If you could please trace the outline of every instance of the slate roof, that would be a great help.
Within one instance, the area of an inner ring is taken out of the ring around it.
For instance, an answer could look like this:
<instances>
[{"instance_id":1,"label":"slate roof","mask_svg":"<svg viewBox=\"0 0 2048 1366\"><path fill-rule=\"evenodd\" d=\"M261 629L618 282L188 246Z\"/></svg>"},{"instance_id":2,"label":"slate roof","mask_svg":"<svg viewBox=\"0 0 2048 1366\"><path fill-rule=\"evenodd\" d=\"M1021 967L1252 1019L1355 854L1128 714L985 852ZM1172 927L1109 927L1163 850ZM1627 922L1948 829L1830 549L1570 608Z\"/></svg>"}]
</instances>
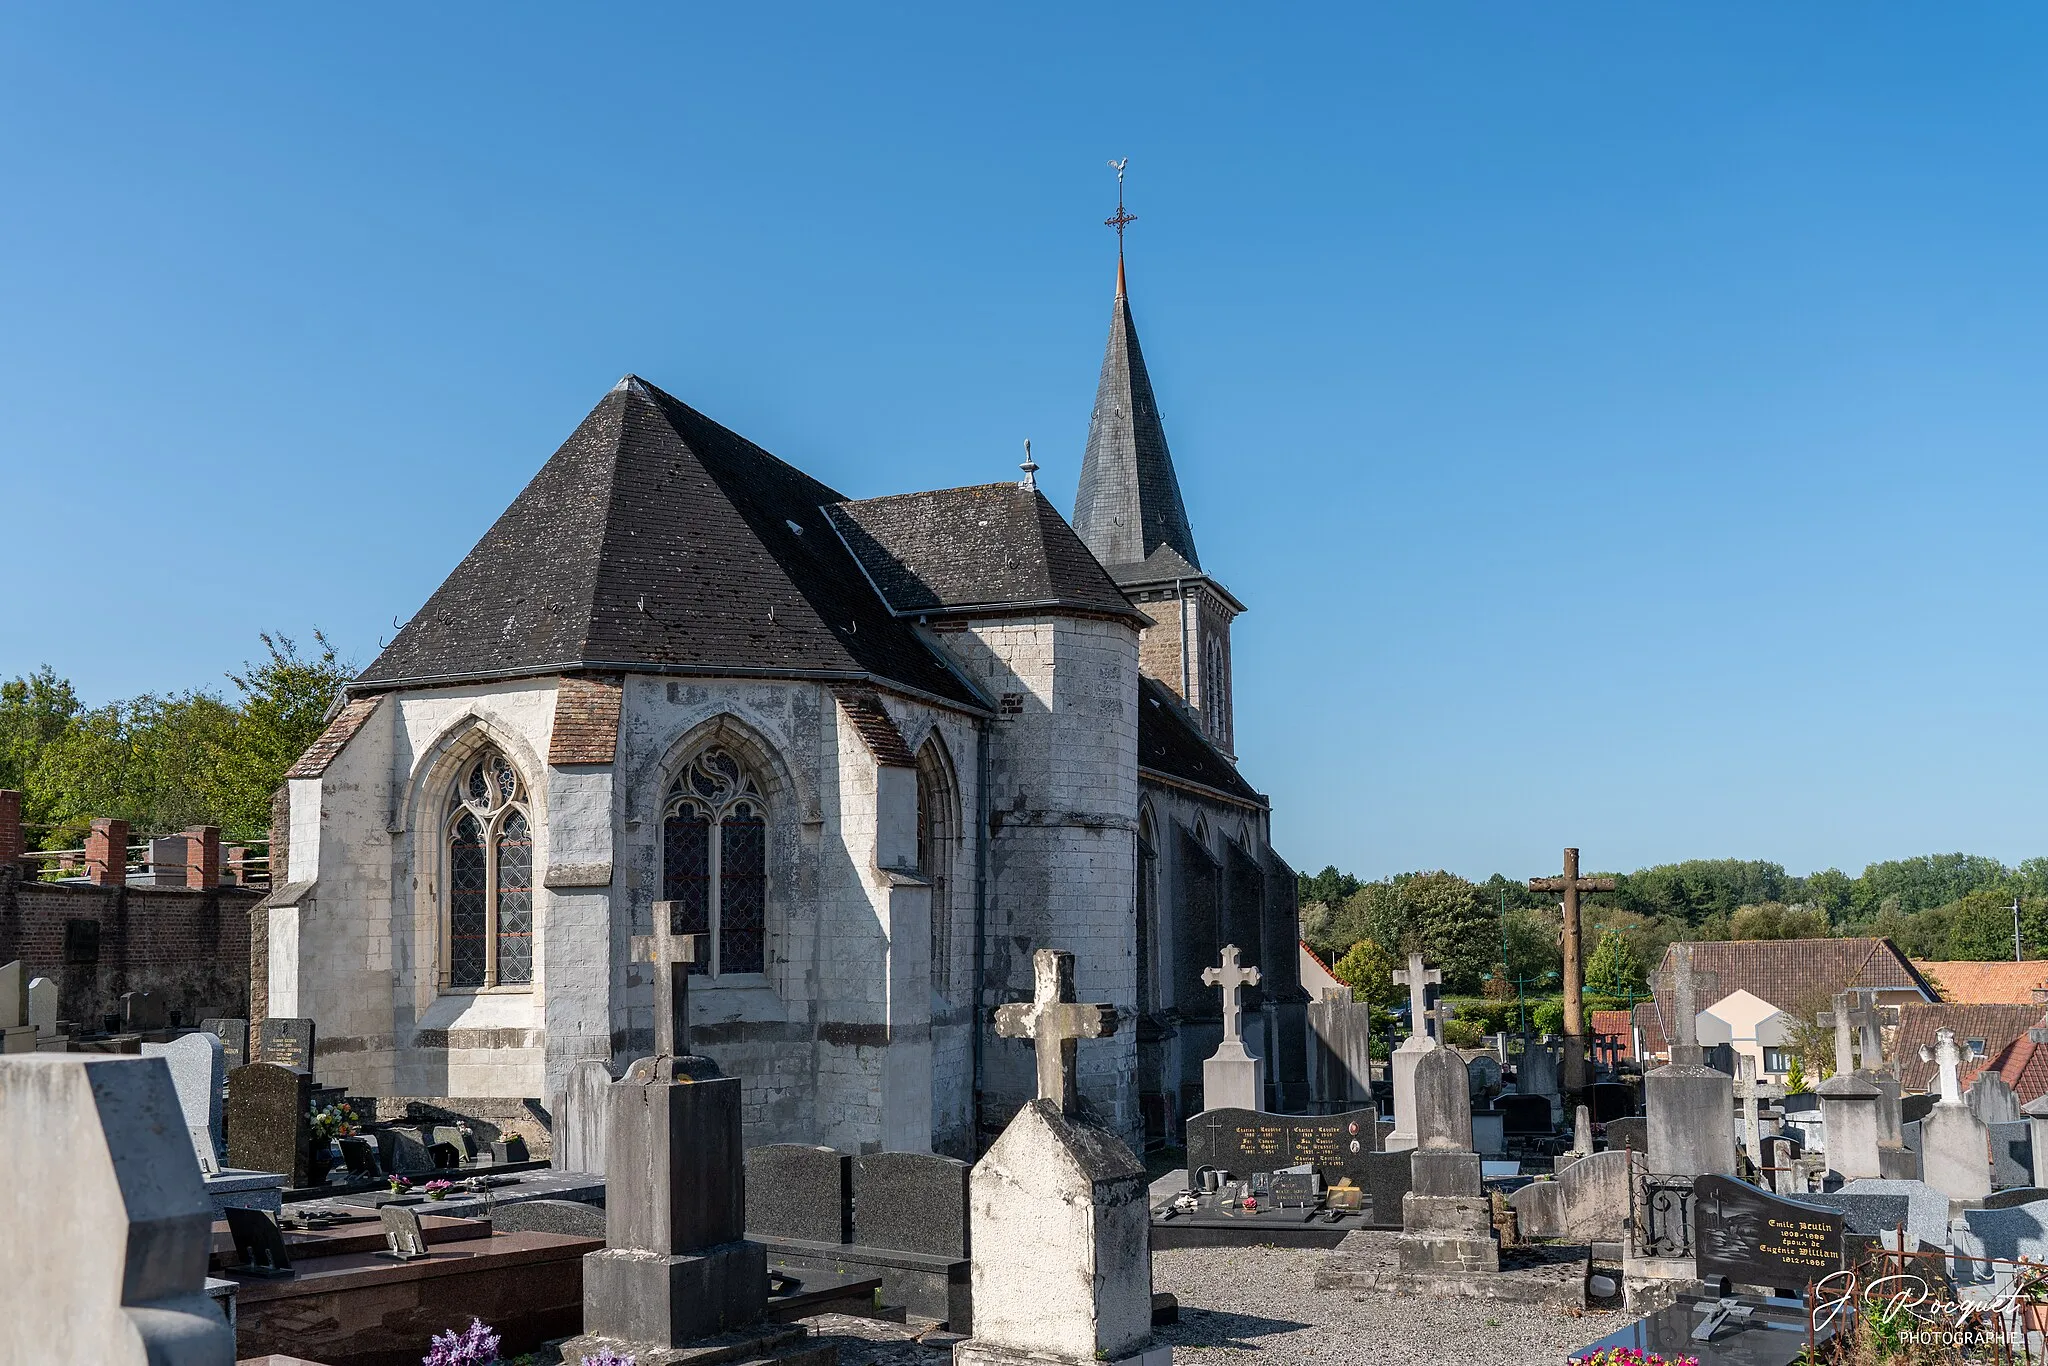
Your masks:
<instances>
[{"instance_id":1,"label":"slate roof","mask_svg":"<svg viewBox=\"0 0 2048 1366\"><path fill-rule=\"evenodd\" d=\"M904 616L980 610L1057 607L1109 614L1147 624L1078 536L1039 491L1010 482L835 503L826 510L834 526L892 611Z\"/></svg>"},{"instance_id":2,"label":"slate roof","mask_svg":"<svg viewBox=\"0 0 2048 1366\"><path fill-rule=\"evenodd\" d=\"M628 376L602 400L352 687L358 692L564 672L661 672L886 680L907 689L976 707L979 699L876 595L821 509L846 498L639 378Z\"/></svg>"},{"instance_id":3,"label":"slate roof","mask_svg":"<svg viewBox=\"0 0 2048 1366\"><path fill-rule=\"evenodd\" d=\"M1706 942L1692 944L1696 1002L1703 1011L1738 990L1745 990L1782 1010L1797 1014L1808 1004L1831 1000L1835 994L1853 987L1919 992L1930 1001L1937 995L1892 941L1884 938L1829 938L1821 939ZM1659 1017L1668 1037L1676 1037L1675 1023L1669 1018L1669 1003L1674 1000L1671 954L1668 949L1651 983Z\"/></svg>"},{"instance_id":4,"label":"slate roof","mask_svg":"<svg viewBox=\"0 0 2048 1366\"><path fill-rule=\"evenodd\" d=\"M1983 1039L1985 1058L1994 1058L2044 1019L2044 1007L2032 1005L1989 1004L1907 1003L1900 1008L1900 1022L1892 1047L1903 1088L1924 1092L1936 1084L1937 1063L1920 1058L1920 1048L1935 1049L1937 1032L1944 1027L1953 1030L1959 1051L1965 1049L1969 1039ZM1966 1052L1962 1071L1965 1086L1973 1072Z\"/></svg>"},{"instance_id":5,"label":"slate roof","mask_svg":"<svg viewBox=\"0 0 2048 1366\"><path fill-rule=\"evenodd\" d=\"M1157 680L1141 674L1139 681L1139 708L1138 764L1143 769L1225 794L1244 802L1264 807L1267 800L1243 779L1233 764L1203 736L1177 695Z\"/></svg>"},{"instance_id":6,"label":"slate roof","mask_svg":"<svg viewBox=\"0 0 2048 1366\"><path fill-rule=\"evenodd\" d=\"M1915 968L1939 990L1942 999L1949 1002L1987 1004L1991 1003L2036 1004L2035 990L2048 989L2048 959L2017 962L1994 961L1990 962L1913 960Z\"/></svg>"},{"instance_id":7,"label":"slate roof","mask_svg":"<svg viewBox=\"0 0 2048 1366\"><path fill-rule=\"evenodd\" d=\"M1102 563L1113 566L1142 562L1161 545L1171 546L1189 565L1199 568L1199 559L1128 302L1123 265L1120 258L1112 318L1078 486L1074 527Z\"/></svg>"}]
</instances>

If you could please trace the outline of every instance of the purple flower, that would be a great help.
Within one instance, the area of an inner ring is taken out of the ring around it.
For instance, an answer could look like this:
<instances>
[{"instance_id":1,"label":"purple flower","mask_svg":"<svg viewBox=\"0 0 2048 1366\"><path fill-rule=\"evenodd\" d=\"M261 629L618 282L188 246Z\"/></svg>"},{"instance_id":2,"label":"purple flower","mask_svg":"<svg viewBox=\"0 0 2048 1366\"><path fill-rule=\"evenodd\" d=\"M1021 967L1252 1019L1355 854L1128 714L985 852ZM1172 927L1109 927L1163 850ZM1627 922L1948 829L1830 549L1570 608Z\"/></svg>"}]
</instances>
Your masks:
<instances>
[{"instance_id":1,"label":"purple flower","mask_svg":"<svg viewBox=\"0 0 2048 1366\"><path fill-rule=\"evenodd\" d=\"M608 1347L602 1347L596 1355L581 1358L580 1366L636 1366L635 1357L617 1355Z\"/></svg>"},{"instance_id":2,"label":"purple flower","mask_svg":"<svg viewBox=\"0 0 2048 1366\"><path fill-rule=\"evenodd\" d=\"M431 1339L432 1350L423 1360L423 1366L498 1366L501 1337L478 1319L473 1318L471 1325L459 1333L452 1329Z\"/></svg>"}]
</instances>

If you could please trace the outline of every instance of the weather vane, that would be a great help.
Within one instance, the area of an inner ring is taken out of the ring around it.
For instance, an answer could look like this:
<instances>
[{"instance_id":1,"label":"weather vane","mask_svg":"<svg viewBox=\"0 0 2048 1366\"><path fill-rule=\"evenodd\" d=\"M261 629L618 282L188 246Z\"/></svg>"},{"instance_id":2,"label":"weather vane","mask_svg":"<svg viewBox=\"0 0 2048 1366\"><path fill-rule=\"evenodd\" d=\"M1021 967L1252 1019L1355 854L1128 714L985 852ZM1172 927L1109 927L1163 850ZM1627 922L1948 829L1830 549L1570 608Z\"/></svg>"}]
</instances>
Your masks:
<instances>
[{"instance_id":1,"label":"weather vane","mask_svg":"<svg viewBox=\"0 0 2048 1366\"><path fill-rule=\"evenodd\" d=\"M1119 257L1123 252L1123 237L1126 226L1130 223L1136 221L1137 216L1128 212L1125 207L1123 194L1125 171L1128 164L1128 157L1118 160L1111 161L1107 164L1117 173L1118 193L1118 205L1116 214L1105 220L1105 225L1113 227L1117 232L1119 243Z\"/></svg>"}]
</instances>

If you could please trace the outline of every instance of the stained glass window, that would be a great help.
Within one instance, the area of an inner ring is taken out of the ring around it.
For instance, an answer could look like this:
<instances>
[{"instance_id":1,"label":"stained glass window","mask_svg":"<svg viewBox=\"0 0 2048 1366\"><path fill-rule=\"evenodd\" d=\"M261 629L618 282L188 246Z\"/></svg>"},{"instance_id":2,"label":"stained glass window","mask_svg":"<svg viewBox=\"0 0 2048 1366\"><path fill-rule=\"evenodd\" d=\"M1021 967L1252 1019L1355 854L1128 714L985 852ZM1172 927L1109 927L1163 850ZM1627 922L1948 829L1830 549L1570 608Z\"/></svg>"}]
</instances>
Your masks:
<instances>
[{"instance_id":1,"label":"stained glass window","mask_svg":"<svg viewBox=\"0 0 2048 1366\"><path fill-rule=\"evenodd\" d=\"M533 977L533 933L532 840L520 776L501 752L489 748L466 765L450 796L448 822L448 947L445 979L449 987L466 989L531 985Z\"/></svg>"},{"instance_id":2,"label":"stained glass window","mask_svg":"<svg viewBox=\"0 0 2048 1366\"><path fill-rule=\"evenodd\" d=\"M670 932L707 935L708 950L692 971L715 974L764 972L766 964L767 839L766 810L753 776L733 753L715 746L696 755L672 784L663 822L663 897L670 902Z\"/></svg>"}]
</instances>

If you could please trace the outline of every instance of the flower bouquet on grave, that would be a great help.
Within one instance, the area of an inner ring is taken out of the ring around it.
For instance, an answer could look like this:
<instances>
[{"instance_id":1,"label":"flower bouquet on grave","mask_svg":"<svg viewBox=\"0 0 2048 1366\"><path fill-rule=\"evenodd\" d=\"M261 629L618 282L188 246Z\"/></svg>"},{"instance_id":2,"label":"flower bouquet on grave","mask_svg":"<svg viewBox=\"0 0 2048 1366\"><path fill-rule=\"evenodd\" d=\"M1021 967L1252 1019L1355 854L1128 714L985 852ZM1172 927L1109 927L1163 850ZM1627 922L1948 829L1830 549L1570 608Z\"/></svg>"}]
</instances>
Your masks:
<instances>
[{"instance_id":1,"label":"flower bouquet on grave","mask_svg":"<svg viewBox=\"0 0 2048 1366\"><path fill-rule=\"evenodd\" d=\"M431 1351L423 1360L423 1366L498 1366L501 1337L474 1317L469 1328L460 1332L451 1329L447 1333L434 1335L430 1340Z\"/></svg>"},{"instance_id":2,"label":"flower bouquet on grave","mask_svg":"<svg viewBox=\"0 0 2048 1366\"><path fill-rule=\"evenodd\" d=\"M2019 1312L2025 1331L2048 1333L2048 1268L2024 1261L2014 1280L2011 1297Z\"/></svg>"},{"instance_id":3,"label":"flower bouquet on grave","mask_svg":"<svg viewBox=\"0 0 2048 1366\"><path fill-rule=\"evenodd\" d=\"M1699 1366L1698 1358L1690 1356L1667 1357L1654 1353L1647 1353L1635 1348L1611 1347L1584 1355L1570 1358L1569 1366Z\"/></svg>"},{"instance_id":4,"label":"flower bouquet on grave","mask_svg":"<svg viewBox=\"0 0 2048 1366\"><path fill-rule=\"evenodd\" d=\"M393 1195L406 1195L412 1190L412 1182L406 1176L394 1174L388 1177L388 1186Z\"/></svg>"},{"instance_id":5,"label":"flower bouquet on grave","mask_svg":"<svg viewBox=\"0 0 2048 1366\"><path fill-rule=\"evenodd\" d=\"M454 1188L454 1183L447 1180L437 1179L426 1183L421 1189L427 1199L437 1201L445 1199L449 1191Z\"/></svg>"},{"instance_id":6,"label":"flower bouquet on grave","mask_svg":"<svg viewBox=\"0 0 2048 1366\"><path fill-rule=\"evenodd\" d=\"M360 1124L359 1118L351 1106L344 1102L313 1109L311 1123L315 1137L319 1139L329 1139L355 1136Z\"/></svg>"}]
</instances>

